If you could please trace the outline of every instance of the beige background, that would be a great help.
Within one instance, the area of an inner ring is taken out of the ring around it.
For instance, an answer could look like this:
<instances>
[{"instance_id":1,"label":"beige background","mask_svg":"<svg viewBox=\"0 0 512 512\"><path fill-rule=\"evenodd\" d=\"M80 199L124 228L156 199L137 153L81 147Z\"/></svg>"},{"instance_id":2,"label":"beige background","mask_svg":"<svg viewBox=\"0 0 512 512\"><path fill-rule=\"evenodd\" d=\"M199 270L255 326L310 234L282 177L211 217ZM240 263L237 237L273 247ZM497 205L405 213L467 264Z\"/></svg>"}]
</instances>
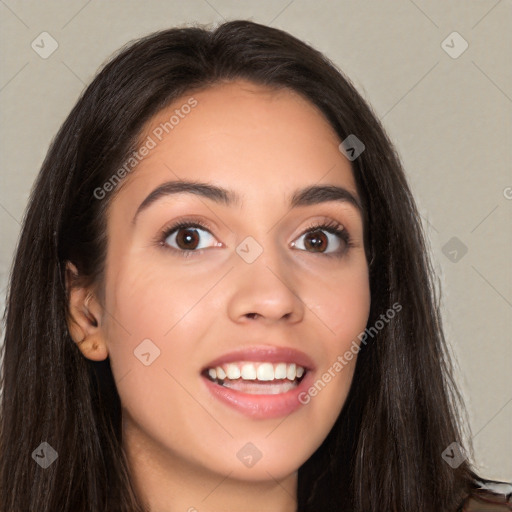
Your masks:
<instances>
[{"instance_id":1,"label":"beige background","mask_svg":"<svg viewBox=\"0 0 512 512\"><path fill-rule=\"evenodd\" d=\"M512 2L507 0L453 1L394 0L390 1L267 0L259 1L211 0L173 1L0 1L1 41L0 109L1 113L0 216L0 306L3 310L6 281L29 191L49 144L80 94L105 59L126 42L156 30L183 24L220 22L241 17L287 30L325 53L347 74L378 115L398 148L423 217L435 264L442 281L446 334L458 362L458 378L468 406L477 467L483 476L512 481L512 390L511 381L512 281L511 277L512 243L511 215L512 205L511 143L512 79ZM59 43L56 52L43 60L30 45L45 30ZM448 35L456 30L470 46L456 59L444 51L461 52L463 41ZM462 243L468 252L460 259Z\"/></svg>"}]
</instances>

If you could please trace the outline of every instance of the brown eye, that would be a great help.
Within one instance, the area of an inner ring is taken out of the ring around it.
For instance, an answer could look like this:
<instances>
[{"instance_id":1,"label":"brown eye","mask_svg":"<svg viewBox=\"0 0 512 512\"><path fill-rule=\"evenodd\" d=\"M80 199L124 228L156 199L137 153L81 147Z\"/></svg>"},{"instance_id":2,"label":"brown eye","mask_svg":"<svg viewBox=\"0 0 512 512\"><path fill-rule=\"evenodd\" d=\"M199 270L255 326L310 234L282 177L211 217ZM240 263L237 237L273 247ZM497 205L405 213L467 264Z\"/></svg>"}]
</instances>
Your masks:
<instances>
[{"instance_id":1,"label":"brown eye","mask_svg":"<svg viewBox=\"0 0 512 512\"><path fill-rule=\"evenodd\" d=\"M328 245L328 239L322 231L318 230L316 231L312 231L306 234L304 244L305 248L314 252L324 252Z\"/></svg>"},{"instance_id":2,"label":"brown eye","mask_svg":"<svg viewBox=\"0 0 512 512\"><path fill-rule=\"evenodd\" d=\"M199 242L199 236L196 229L188 228L180 228L177 232L176 239L176 243L180 249L187 250L191 250L196 249Z\"/></svg>"},{"instance_id":3,"label":"brown eye","mask_svg":"<svg viewBox=\"0 0 512 512\"><path fill-rule=\"evenodd\" d=\"M180 252L198 252L202 249L218 246L212 234L205 228L196 223L189 224L187 223L181 223L170 228L164 233L162 240L163 243Z\"/></svg>"},{"instance_id":4,"label":"brown eye","mask_svg":"<svg viewBox=\"0 0 512 512\"><path fill-rule=\"evenodd\" d=\"M297 249L313 253L317 253L324 254L328 256L335 255L342 255L351 245L351 239L346 229L340 224L336 222L313 226L305 232L299 237L297 242L293 242L292 246Z\"/></svg>"}]
</instances>

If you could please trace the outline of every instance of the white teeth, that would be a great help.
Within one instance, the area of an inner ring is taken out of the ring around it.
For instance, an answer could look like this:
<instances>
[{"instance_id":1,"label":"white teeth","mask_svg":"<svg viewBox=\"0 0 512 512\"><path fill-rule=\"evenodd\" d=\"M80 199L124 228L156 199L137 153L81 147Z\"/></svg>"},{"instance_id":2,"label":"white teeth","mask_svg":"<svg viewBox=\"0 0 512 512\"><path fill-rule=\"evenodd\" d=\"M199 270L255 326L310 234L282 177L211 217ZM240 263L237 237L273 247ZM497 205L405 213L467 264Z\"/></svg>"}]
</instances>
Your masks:
<instances>
[{"instance_id":1,"label":"white teeth","mask_svg":"<svg viewBox=\"0 0 512 512\"><path fill-rule=\"evenodd\" d=\"M274 364L269 362L261 362L257 363L247 362L234 362L208 369L208 375L213 380L223 380L227 379L231 381L241 380L269 382L267 381L282 380L295 381L296 378L300 378L304 375L305 370L302 366L298 366L294 363L289 364L282 362Z\"/></svg>"},{"instance_id":2,"label":"white teeth","mask_svg":"<svg viewBox=\"0 0 512 512\"><path fill-rule=\"evenodd\" d=\"M287 370L287 378L290 380L294 380L296 376L296 366L293 362L292 364L288 365Z\"/></svg>"},{"instance_id":3,"label":"white teeth","mask_svg":"<svg viewBox=\"0 0 512 512\"><path fill-rule=\"evenodd\" d=\"M232 380L240 378L241 374L240 368L237 365L233 364L228 364L226 370L226 372L227 378Z\"/></svg>"},{"instance_id":4,"label":"white teeth","mask_svg":"<svg viewBox=\"0 0 512 512\"><path fill-rule=\"evenodd\" d=\"M274 371L274 379L285 379L287 374L287 369L286 371L287 366L286 363L280 363L275 366Z\"/></svg>"},{"instance_id":5,"label":"white teeth","mask_svg":"<svg viewBox=\"0 0 512 512\"><path fill-rule=\"evenodd\" d=\"M256 370L254 365L249 363L250 364L244 364L241 369L241 378L245 380L255 380L257 377Z\"/></svg>"},{"instance_id":6,"label":"white teeth","mask_svg":"<svg viewBox=\"0 0 512 512\"><path fill-rule=\"evenodd\" d=\"M260 364L257 370L257 379L261 381L269 381L274 380L274 368L272 364L270 363L262 363L264 364Z\"/></svg>"}]
</instances>

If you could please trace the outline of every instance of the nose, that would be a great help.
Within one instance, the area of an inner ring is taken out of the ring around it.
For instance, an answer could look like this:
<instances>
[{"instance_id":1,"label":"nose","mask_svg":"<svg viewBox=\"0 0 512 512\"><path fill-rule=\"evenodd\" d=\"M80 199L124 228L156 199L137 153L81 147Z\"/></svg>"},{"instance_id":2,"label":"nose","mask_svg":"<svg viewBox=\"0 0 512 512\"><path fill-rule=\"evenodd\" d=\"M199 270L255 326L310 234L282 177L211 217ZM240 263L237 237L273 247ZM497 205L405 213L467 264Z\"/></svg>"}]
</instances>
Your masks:
<instances>
[{"instance_id":1,"label":"nose","mask_svg":"<svg viewBox=\"0 0 512 512\"><path fill-rule=\"evenodd\" d=\"M248 264L241 260L236 264L240 267L233 277L234 281L234 290L228 301L228 315L236 323L256 321L264 323L274 323L280 321L290 323L300 322L304 315L305 306L296 289L297 281L293 279L293 274L283 261L271 254L270 250L265 250L255 262Z\"/></svg>"}]
</instances>

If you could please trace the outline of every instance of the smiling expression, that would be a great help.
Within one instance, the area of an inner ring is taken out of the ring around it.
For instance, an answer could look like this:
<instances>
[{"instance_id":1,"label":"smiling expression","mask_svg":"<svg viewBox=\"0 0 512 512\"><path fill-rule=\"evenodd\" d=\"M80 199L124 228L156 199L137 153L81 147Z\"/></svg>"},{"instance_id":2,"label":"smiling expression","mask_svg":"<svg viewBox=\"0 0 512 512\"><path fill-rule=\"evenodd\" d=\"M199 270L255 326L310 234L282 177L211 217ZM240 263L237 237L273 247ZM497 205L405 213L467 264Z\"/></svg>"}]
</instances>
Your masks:
<instances>
[{"instance_id":1,"label":"smiling expression","mask_svg":"<svg viewBox=\"0 0 512 512\"><path fill-rule=\"evenodd\" d=\"M243 80L211 87L192 94L198 104L158 141L153 134L191 95L184 96L156 115L145 127L140 140L151 136L157 143L127 178L108 209L105 312L101 325L123 409L124 440L133 456L150 455L163 472L173 466L250 480L284 478L297 470L325 439L340 412L352 382L356 357L305 405L297 402L297 394L315 382L366 328L370 305L368 269L363 242L363 225L360 202L350 164L338 147L341 141L318 108L290 90L273 91ZM245 452L256 447L259 461L251 467L244 463Z\"/></svg>"}]
</instances>

